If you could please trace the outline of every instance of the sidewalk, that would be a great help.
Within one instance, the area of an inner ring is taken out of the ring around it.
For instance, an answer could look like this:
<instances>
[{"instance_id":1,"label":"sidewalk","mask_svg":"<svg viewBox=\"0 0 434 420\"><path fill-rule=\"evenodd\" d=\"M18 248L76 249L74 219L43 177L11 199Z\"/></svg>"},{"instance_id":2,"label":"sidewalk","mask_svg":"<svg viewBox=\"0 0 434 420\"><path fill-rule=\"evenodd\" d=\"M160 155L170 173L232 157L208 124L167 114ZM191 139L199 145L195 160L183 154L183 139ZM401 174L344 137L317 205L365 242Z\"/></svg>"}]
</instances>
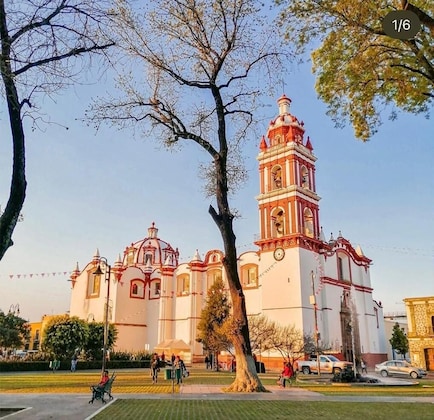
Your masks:
<instances>
[{"instance_id":1,"label":"sidewalk","mask_svg":"<svg viewBox=\"0 0 434 420\"><path fill-rule=\"evenodd\" d=\"M358 396L327 396L314 392L294 387L280 388L276 385L266 387L271 392L250 394L240 393L224 393L222 385L194 385L182 384L180 393L172 394L114 394L115 399L193 399L238 400L280 400L303 401L385 402L419 402L434 403L434 391L432 397L416 397L368 396L364 395ZM91 419L94 414L105 406L99 400L89 405L90 394L0 394L0 407L26 408L26 410L1 419L26 420L42 420L63 418L61 420L84 420Z\"/></svg>"}]
</instances>

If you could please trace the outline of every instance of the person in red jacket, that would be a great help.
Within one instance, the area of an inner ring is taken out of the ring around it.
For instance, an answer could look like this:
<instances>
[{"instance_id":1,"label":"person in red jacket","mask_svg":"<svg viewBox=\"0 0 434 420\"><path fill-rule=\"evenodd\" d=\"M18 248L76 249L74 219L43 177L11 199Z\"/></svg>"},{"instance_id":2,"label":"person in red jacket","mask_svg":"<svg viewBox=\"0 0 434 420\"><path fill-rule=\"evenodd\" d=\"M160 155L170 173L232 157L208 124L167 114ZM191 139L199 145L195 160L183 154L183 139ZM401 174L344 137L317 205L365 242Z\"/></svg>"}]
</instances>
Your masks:
<instances>
[{"instance_id":1,"label":"person in red jacket","mask_svg":"<svg viewBox=\"0 0 434 420\"><path fill-rule=\"evenodd\" d=\"M103 390L105 385L109 380L109 374L108 370L104 370L100 381L96 387L99 389Z\"/></svg>"},{"instance_id":2,"label":"person in red jacket","mask_svg":"<svg viewBox=\"0 0 434 420\"><path fill-rule=\"evenodd\" d=\"M287 379L289 382L291 387L291 379L293 375L293 370L291 364L288 362L284 364L284 368L282 372L281 373L281 383L280 387L285 388Z\"/></svg>"}]
</instances>

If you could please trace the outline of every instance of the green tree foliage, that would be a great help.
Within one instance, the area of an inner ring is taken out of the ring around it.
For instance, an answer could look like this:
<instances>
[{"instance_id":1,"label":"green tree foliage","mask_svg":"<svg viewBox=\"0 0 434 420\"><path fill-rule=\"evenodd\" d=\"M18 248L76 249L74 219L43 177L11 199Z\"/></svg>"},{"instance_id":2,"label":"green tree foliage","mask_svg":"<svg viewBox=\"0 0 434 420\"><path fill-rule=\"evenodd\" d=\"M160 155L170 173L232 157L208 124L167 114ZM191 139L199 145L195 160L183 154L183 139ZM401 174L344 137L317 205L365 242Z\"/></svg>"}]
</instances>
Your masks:
<instances>
[{"instance_id":1,"label":"green tree foliage","mask_svg":"<svg viewBox=\"0 0 434 420\"><path fill-rule=\"evenodd\" d=\"M217 354L223 350L230 350L232 346L229 329L231 329L229 325L230 315L230 306L227 294L224 288L223 280L216 280L208 290L206 302L205 306L201 313L201 318L198 324L198 330L197 341L203 344L204 349L214 354L214 359L217 363Z\"/></svg>"},{"instance_id":2,"label":"green tree foliage","mask_svg":"<svg viewBox=\"0 0 434 420\"><path fill-rule=\"evenodd\" d=\"M89 332L88 338L86 343L83 347L85 351L87 359L96 360L102 359L102 351L104 339L104 323L98 322L92 322L88 324ZM111 350L113 346L116 341L117 335L117 330L113 324L109 324L108 341L108 349Z\"/></svg>"},{"instance_id":3,"label":"green tree foliage","mask_svg":"<svg viewBox=\"0 0 434 420\"><path fill-rule=\"evenodd\" d=\"M71 357L77 349L85 348L89 338L89 328L87 322L76 317L70 317L67 315L62 315L51 318L46 327L44 330L43 347L44 351L52 353L57 359L62 359Z\"/></svg>"},{"instance_id":4,"label":"green tree foliage","mask_svg":"<svg viewBox=\"0 0 434 420\"><path fill-rule=\"evenodd\" d=\"M427 115L434 98L434 26L432 0L352 0L275 0L277 4L283 5L284 9L279 19L285 31L286 38L293 47L296 54L303 56L306 50L314 49L312 54L313 70L316 76L316 90L319 96L328 105L328 113L339 127L349 120L354 128L355 136L364 141L372 137L381 123L380 114L387 105L392 105L390 114L393 119L396 114L393 106L414 114L422 113ZM415 11L422 23L421 29L414 39L406 40L395 39L386 35L382 28L382 21L389 12L404 9Z\"/></svg>"},{"instance_id":5,"label":"green tree foliage","mask_svg":"<svg viewBox=\"0 0 434 420\"><path fill-rule=\"evenodd\" d=\"M5 313L0 310L0 346L7 349L20 348L24 347L25 342L29 339L30 335L30 328L26 320L18 316L12 312Z\"/></svg>"},{"instance_id":6,"label":"green tree foliage","mask_svg":"<svg viewBox=\"0 0 434 420\"><path fill-rule=\"evenodd\" d=\"M394 350L398 353L403 356L408 352L409 348L408 338L397 322L393 327L392 335L390 339L389 338L389 342Z\"/></svg>"}]
</instances>

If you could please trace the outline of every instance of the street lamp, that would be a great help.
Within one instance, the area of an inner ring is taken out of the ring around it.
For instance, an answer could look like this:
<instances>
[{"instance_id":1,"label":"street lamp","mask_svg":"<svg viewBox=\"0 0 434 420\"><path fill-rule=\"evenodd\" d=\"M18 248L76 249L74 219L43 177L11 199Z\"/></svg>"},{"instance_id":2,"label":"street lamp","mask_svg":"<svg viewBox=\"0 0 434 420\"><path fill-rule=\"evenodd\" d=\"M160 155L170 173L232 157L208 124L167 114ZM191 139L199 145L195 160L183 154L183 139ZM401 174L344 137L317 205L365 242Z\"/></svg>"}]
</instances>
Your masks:
<instances>
[{"instance_id":1,"label":"street lamp","mask_svg":"<svg viewBox=\"0 0 434 420\"><path fill-rule=\"evenodd\" d=\"M106 270L102 271L100 262L98 262L98 266L93 274L96 275L100 275L105 274L105 280L107 283L107 290L105 306L104 311L104 328L103 349L102 372L106 370L107 361L108 345L109 321L109 310L110 288L110 281L111 267L108 263L107 259L104 257L99 257L99 261L103 261L105 269Z\"/></svg>"},{"instance_id":2,"label":"street lamp","mask_svg":"<svg viewBox=\"0 0 434 420\"><path fill-rule=\"evenodd\" d=\"M15 317L15 315L19 317L20 315L20 308L19 303L18 303L14 305L12 304L9 309L8 313L14 315Z\"/></svg>"},{"instance_id":3,"label":"street lamp","mask_svg":"<svg viewBox=\"0 0 434 420\"><path fill-rule=\"evenodd\" d=\"M313 306L314 314L314 335L316 352L317 364L317 373L319 377L321 375L320 370L319 344L318 318L318 314L317 313L318 309L316 300L315 287L315 279L314 281L315 276L313 270L311 272L311 279L312 293L313 293L311 297L310 302Z\"/></svg>"}]
</instances>

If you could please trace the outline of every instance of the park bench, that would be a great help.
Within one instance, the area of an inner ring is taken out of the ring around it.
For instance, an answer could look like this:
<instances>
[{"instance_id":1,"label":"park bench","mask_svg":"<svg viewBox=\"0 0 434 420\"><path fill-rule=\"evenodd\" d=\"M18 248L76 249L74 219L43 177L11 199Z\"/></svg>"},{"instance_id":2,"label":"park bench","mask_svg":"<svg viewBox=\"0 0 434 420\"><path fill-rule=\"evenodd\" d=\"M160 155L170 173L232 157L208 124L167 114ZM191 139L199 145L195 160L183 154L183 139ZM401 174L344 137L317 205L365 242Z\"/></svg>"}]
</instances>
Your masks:
<instances>
[{"instance_id":1,"label":"park bench","mask_svg":"<svg viewBox=\"0 0 434 420\"><path fill-rule=\"evenodd\" d=\"M103 398L105 397L106 393L109 398L109 400L113 400L113 396L111 394L112 385L116 376L115 376L114 372L112 375L105 385L102 387L95 385L90 386L90 388L92 392L92 397L90 401L88 402L93 404L94 400L101 400L102 403L105 403L107 401Z\"/></svg>"}]
</instances>

